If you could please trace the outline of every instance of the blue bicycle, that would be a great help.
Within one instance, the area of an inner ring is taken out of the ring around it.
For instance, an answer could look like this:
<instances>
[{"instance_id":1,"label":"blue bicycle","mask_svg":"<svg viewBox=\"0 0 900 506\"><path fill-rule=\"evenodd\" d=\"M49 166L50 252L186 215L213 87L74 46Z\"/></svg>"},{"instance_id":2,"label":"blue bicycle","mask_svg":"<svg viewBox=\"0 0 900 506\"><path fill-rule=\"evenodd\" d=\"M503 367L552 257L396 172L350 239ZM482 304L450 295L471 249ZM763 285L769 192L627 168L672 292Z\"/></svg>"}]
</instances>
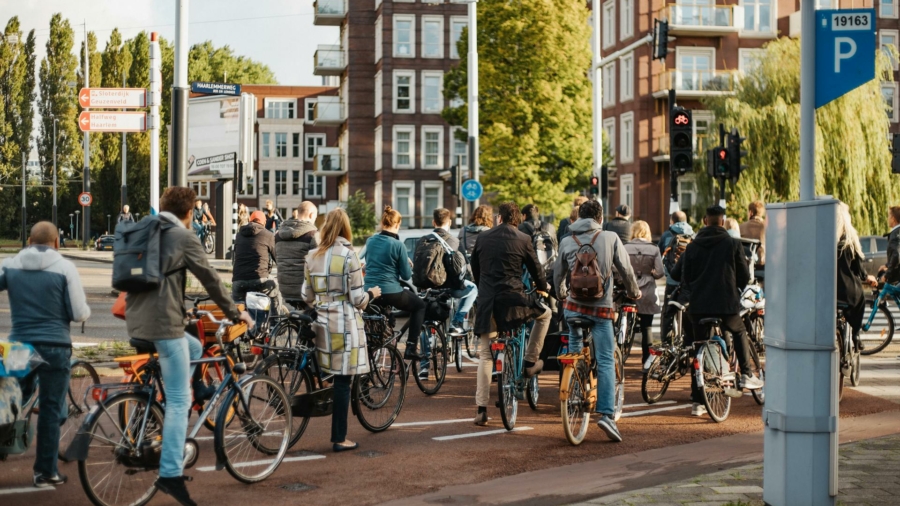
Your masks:
<instances>
[{"instance_id":1,"label":"blue bicycle","mask_svg":"<svg viewBox=\"0 0 900 506\"><path fill-rule=\"evenodd\" d=\"M538 374L528 378L524 378L524 351L529 334L528 325L524 324L512 330L500 331L497 340L490 345L496 368L496 372L499 376L498 385L498 403L504 427L510 431L514 429L516 421L519 400L526 398L531 408L536 411L539 394Z\"/></svg>"},{"instance_id":2,"label":"blue bicycle","mask_svg":"<svg viewBox=\"0 0 900 506\"><path fill-rule=\"evenodd\" d=\"M885 282L874 299L867 302L868 310L868 317L864 322L860 332L860 342L865 341L865 347L860 353L864 355L870 355L880 352L891 343L895 330L893 316L887 304L889 298L900 307L900 287ZM881 320L878 325L873 325L877 316Z\"/></svg>"}]
</instances>

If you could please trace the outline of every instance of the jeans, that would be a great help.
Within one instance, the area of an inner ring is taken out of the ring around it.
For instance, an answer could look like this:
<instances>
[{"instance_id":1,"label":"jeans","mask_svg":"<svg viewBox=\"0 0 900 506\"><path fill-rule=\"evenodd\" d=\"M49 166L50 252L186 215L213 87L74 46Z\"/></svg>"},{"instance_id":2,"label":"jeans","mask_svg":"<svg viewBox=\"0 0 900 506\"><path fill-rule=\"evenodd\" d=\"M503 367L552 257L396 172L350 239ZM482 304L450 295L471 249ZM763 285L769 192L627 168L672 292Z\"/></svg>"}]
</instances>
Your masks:
<instances>
[{"instance_id":1,"label":"jeans","mask_svg":"<svg viewBox=\"0 0 900 506\"><path fill-rule=\"evenodd\" d=\"M472 282L466 280L464 288L457 290L451 291L450 294L452 297L460 299L457 310L451 321L454 324L462 324L470 310L471 310L477 298L478 293L477 286Z\"/></svg>"},{"instance_id":2,"label":"jeans","mask_svg":"<svg viewBox=\"0 0 900 506\"><path fill-rule=\"evenodd\" d=\"M165 386L165 414L159 474L160 477L170 478L183 476L184 447L186 438L191 405L191 380L193 369L189 362L200 358L202 354L202 345L198 340L186 334L183 338L159 340L154 342L159 359L162 376L162 381Z\"/></svg>"},{"instance_id":3,"label":"jeans","mask_svg":"<svg viewBox=\"0 0 900 506\"><path fill-rule=\"evenodd\" d=\"M335 375L333 380L334 390L331 441L333 443L343 443L346 439L348 428L348 414L350 403L350 393L353 376L345 375Z\"/></svg>"},{"instance_id":4,"label":"jeans","mask_svg":"<svg viewBox=\"0 0 900 506\"><path fill-rule=\"evenodd\" d=\"M259 292L267 294L272 299L274 312L277 314L284 314L284 301L278 287L277 280L271 279L247 280L241 280L233 281L232 288L232 298L236 301L245 301L247 292Z\"/></svg>"},{"instance_id":5,"label":"jeans","mask_svg":"<svg viewBox=\"0 0 900 506\"><path fill-rule=\"evenodd\" d=\"M565 309L565 318L581 318L591 320L594 324L591 330L592 335L595 367L595 373L597 377L597 395L596 412L612 417L615 411L615 367L614 350L616 346L612 320L583 314ZM570 327L569 353L579 353L583 348L583 341L575 336L580 336L576 329Z\"/></svg>"},{"instance_id":6,"label":"jeans","mask_svg":"<svg viewBox=\"0 0 900 506\"><path fill-rule=\"evenodd\" d=\"M203 226L200 222L193 221L192 224L193 229L198 238L202 239L203 231Z\"/></svg>"},{"instance_id":7,"label":"jeans","mask_svg":"<svg viewBox=\"0 0 900 506\"><path fill-rule=\"evenodd\" d=\"M33 469L35 473L50 477L58 475L57 459L59 451L60 427L68 415L67 396L70 378L71 348L38 344L33 344L34 349L46 363L41 365L20 382L23 399L29 399L37 385L39 411L37 425L36 457Z\"/></svg>"}]
</instances>

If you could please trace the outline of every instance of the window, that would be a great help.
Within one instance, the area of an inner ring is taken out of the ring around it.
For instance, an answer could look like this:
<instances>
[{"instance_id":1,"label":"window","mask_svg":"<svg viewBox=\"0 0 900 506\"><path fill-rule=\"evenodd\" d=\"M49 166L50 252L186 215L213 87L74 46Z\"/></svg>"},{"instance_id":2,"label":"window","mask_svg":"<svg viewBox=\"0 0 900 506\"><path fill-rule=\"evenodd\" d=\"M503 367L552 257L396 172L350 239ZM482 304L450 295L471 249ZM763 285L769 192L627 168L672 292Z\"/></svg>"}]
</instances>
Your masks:
<instances>
[{"instance_id":1,"label":"window","mask_svg":"<svg viewBox=\"0 0 900 506\"><path fill-rule=\"evenodd\" d=\"M620 86L620 101L625 102L634 99L634 56L633 52L620 58L621 66L620 77L621 81Z\"/></svg>"},{"instance_id":2,"label":"window","mask_svg":"<svg viewBox=\"0 0 900 506\"><path fill-rule=\"evenodd\" d=\"M209 181L193 181L195 182L190 182L190 186L195 192L198 198L205 199L209 198Z\"/></svg>"},{"instance_id":3,"label":"window","mask_svg":"<svg viewBox=\"0 0 900 506\"><path fill-rule=\"evenodd\" d=\"M616 93L615 70L616 62L614 61L602 68L602 93L603 97L602 104L605 107L610 107L616 105Z\"/></svg>"},{"instance_id":4,"label":"window","mask_svg":"<svg viewBox=\"0 0 900 506\"><path fill-rule=\"evenodd\" d=\"M270 133L264 131L262 134L263 153L263 157L266 158L270 157Z\"/></svg>"},{"instance_id":5,"label":"window","mask_svg":"<svg viewBox=\"0 0 900 506\"><path fill-rule=\"evenodd\" d=\"M616 25L615 10L615 5L614 0L610 0L602 6L602 43L603 48L612 47L615 43L615 29Z\"/></svg>"},{"instance_id":6,"label":"window","mask_svg":"<svg viewBox=\"0 0 900 506\"><path fill-rule=\"evenodd\" d=\"M381 115L383 111L383 80L381 71L378 71L375 76L375 118Z\"/></svg>"},{"instance_id":7,"label":"window","mask_svg":"<svg viewBox=\"0 0 900 506\"><path fill-rule=\"evenodd\" d=\"M460 56L458 48L458 43L461 38L463 29L468 26L468 21L466 18L456 17L451 17L451 26L450 57L457 60Z\"/></svg>"},{"instance_id":8,"label":"window","mask_svg":"<svg viewBox=\"0 0 900 506\"><path fill-rule=\"evenodd\" d=\"M292 158L299 158L300 154L300 133L292 133Z\"/></svg>"},{"instance_id":9,"label":"window","mask_svg":"<svg viewBox=\"0 0 900 506\"><path fill-rule=\"evenodd\" d=\"M431 226L434 210L443 206L443 182L427 182L422 182L422 213L421 224L422 228L427 228Z\"/></svg>"},{"instance_id":10,"label":"window","mask_svg":"<svg viewBox=\"0 0 900 506\"><path fill-rule=\"evenodd\" d=\"M739 69L742 74L746 75L754 71L760 65L760 58L765 54L763 49L743 49L739 49Z\"/></svg>"},{"instance_id":11,"label":"window","mask_svg":"<svg viewBox=\"0 0 900 506\"><path fill-rule=\"evenodd\" d=\"M816 5L815 7L817 10L822 9L831 9L835 7L836 7L833 0L816 0Z\"/></svg>"},{"instance_id":12,"label":"window","mask_svg":"<svg viewBox=\"0 0 900 506\"><path fill-rule=\"evenodd\" d=\"M634 32L634 0L620 0L620 15L621 19L620 40L626 40L632 37Z\"/></svg>"},{"instance_id":13,"label":"window","mask_svg":"<svg viewBox=\"0 0 900 506\"><path fill-rule=\"evenodd\" d=\"M422 71L423 85L422 113L440 113L443 108L442 85L443 74L440 72L434 72Z\"/></svg>"},{"instance_id":14,"label":"window","mask_svg":"<svg viewBox=\"0 0 900 506\"><path fill-rule=\"evenodd\" d=\"M880 0L879 17L890 18L897 18L898 16L897 4L898 0Z\"/></svg>"},{"instance_id":15,"label":"window","mask_svg":"<svg viewBox=\"0 0 900 506\"><path fill-rule=\"evenodd\" d=\"M402 57L415 58L415 16L399 15L395 15L393 19L394 24L393 29L394 42L393 57Z\"/></svg>"},{"instance_id":16,"label":"window","mask_svg":"<svg viewBox=\"0 0 900 506\"><path fill-rule=\"evenodd\" d=\"M266 99L266 107L265 118L270 119L294 119L294 100L284 100Z\"/></svg>"},{"instance_id":17,"label":"window","mask_svg":"<svg viewBox=\"0 0 900 506\"><path fill-rule=\"evenodd\" d=\"M314 109L318 99L313 98L305 99L306 117L306 122L311 123L314 121L315 117Z\"/></svg>"},{"instance_id":18,"label":"window","mask_svg":"<svg viewBox=\"0 0 900 506\"><path fill-rule=\"evenodd\" d=\"M634 209L634 174L625 174L620 176L620 205L627 205L630 209Z\"/></svg>"},{"instance_id":19,"label":"window","mask_svg":"<svg viewBox=\"0 0 900 506\"><path fill-rule=\"evenodd\" d=\"M305 161L313 161L317 151L317 147L324 146L326 139L326 134L306 134L306 146Z\"/></svg>"},{"instance_id":20,"label":"window","mask_svg":"<svg viewBox=\"0 0 900 506\"><path fill-rule=\"evenodd\" d=\"M741 0L744 7L744 30L752 32L769 33L774 32L774 27L775 7L773 4L774 0Z\"/></svg>"},{"instance_id":21,"label":"window","mask_svg":"<svg viewBox=\"0 0 900 506\"><path fill-rule=\"evenodd\" d=\"M443 58L443 16L422 16L422 58Z\"/></svg>"},{"instance_id":22,"label":"window","mask_svg":"<svg viewBox=\"0 0 900 506\"><path fill-rule=\"evenodd\" d=\"M381 126L376 127L374 132L375 142L374 150L375 154L375 171L380 171L383 167L383 130Z\"/></svg>"},{"instance_id":23,"label":"window","mask_svg":"<svg viewBox=\"0 0 900 506\"><path fill-rule=\"evenodd\" d=\"M712 112L701 110L693 110L693 136L694 142L693 146L695 153L702 154L707 152L705 151L718 145L717 129L714 128L715 118Z\"/></svg>"},{"instance_id":24,"label":"window","mask_svg":"<svg viewBox=\"0 0 900 506\"><path fill-rule=\"evenodd\" d=\"M411 71L395 71L393 75L394 76L393 93L394 98L393 113L415 113L415 73Z\"/></svg>"},{"instance_id":25,"label":"window","mask_svg":"<svg viewBox=\"0 0 900 506\"><path fill-rule=\"evenodd\" d=\"M633 161L634 155L634 117L633 112L627 112L629 113L622 114L620 120L621 139L620 150L620 161L623 163L629 163Z\"/></svg>"},{"instance_id":26,"label":"window","mask_svg":"<svg viewBox=\"0 0 900 506\"><path fill-rule=\"evenodd\" d=\"M381 15L376 19L375 26L375 63L378 63L382 59L383 55L383 19Z\"/></svg>"},{"instance_id":27,"label":"window","mask_svg":"<svg viewBox=\"0 0 900 506\"><path fill-rule=\"evenodd\" d=\"M287 170L275 170L275 195L285 195L287 192Z\"/></svg>"},{"instance_id":28,"label":"window","mask_svg":"<svg viewBox=\"0 0 900 506\"><path fill-rule=\"evenodd\" d=\"M713 64L715 60L715 48L697 48L683 49L679 47L676 51L677 69L675 81L675 86L677 90L700 90L706 88L715 74Z\"/></svg>"},{"instance_id":29,"label":"window","mask_svg":"<svg viewBox=\"0 0 900 506\"><path fill-rule=\"evenodd\" d=\"M276 157L282 158L287 157L287 133L279 132L281 133L275 133L275 149Z\"/></svg>"},{"instance_id":30,"label":"window","mask_svg":"<svg viewBox=\"0 0 900 506\"><path fill-rule=\"evenodd\" d=\"M680 209L690 215L690 211L696 201L696 186L693 175L690 174L678 177L678 185L679 205Z\"/></svg>"},{"instance_id":31,"label":"window","mask_svg":"<svg viewBox=\"0 0 900 506\"><path fill-rule=\"evenodd\" d=\"M301 179L301 171L297 170L292 170L292 195L299 196L301 192L301 186L302 188Z\"/></svg>"},{"instance_id":32,"label":"window","mask_svg":"<svg viewBox=\"0 0 900 506\"><path fill-rule=\"evenodd\" d=\"M879 44L881 48L892 62L894 71L898 70L898 63L897 59L894 55L898 48L898 39L900 39L898 30L893 30L883 29L879 31Z\"/></svg>"},{"instance_id":33,"label":"window","mask_svg":"<svg viewBox=\"0 0 900 506\"><path fill-rule=\"evenodd\" d=\"M616 119L612 117L603 120L603 133L608 142L610 153L613 158L613 166L615 163L616 145L615 141L616 139Z\"/></svg>"},{"instance_id":34,"label":"window","mask_svg":"<svg viewBox=\"0 0 900 506\"><path fill-rule=\"evenodd\" d=\"M270 171L262 171L263 180L262 183L261 193L267 195L271 195L270 176Z\"/></svg>"},{"instance_id":35,"label":"window","mask_svg":"<svg viewBox=\"0 0 900 506\"><path fill-rule=\"evenodd\" d=\"M461 140L457 137L457 133L463 129L457 127L452 129L451 132L453 145L452 158L450 161L451 165L459 165L463 168L468 168L468 145L466 140Z\"/></svg>"},{"instance_id":36,"label":"window","mask_svg":"<svg viewBox=\"0 0 900 506\"><path fill-rule=\"evenodd\" d=\"M882 94L884 98L888 117L892 123L897 123L900 117L897 113L898 109L898 83L894 82L882 84Z\"/></svg>"},{"instance_id":37,"label":"window","mask_svg":"<svg viewBox=\"0 0 900 506\"><path fill-rule=\"evenodd\" d=\"M413 217L415 207L414 200L414 182L398 182L394 181L393 202L392 207L400 213L403 218L401 225L411 229L414 216Z\"/></svg>"},{"instance_id":38,"label":"window","mask_svg":"<svg viewBox=\"0 0 900 506\"><path fill-rule=\"evenodd\" d=\"M306 175L305 198L325 198L325 176L315 176L312 172L308 172Z\"/></svg>"},{"instance_id":39,"label":"window","mask_svg":"<svg viewBox=\"0 0 900 506\"><path fill-rule=\"evenodd\" d=\"M443 127L432 127L426 126L422 128L422 135L424 148L422 152L422 166L427 169L443 169Z\"/></svg>"},{"instance_id":40,"label":"window","mask_svg":"<svg viewBox=\"0 0 900 506\"><path fill-rule=\"evenodd\" d=\"M413 126L395 126L393 133L393 144L392 148L393 156L393 166L396 168L413 168L413 163L415 148L415 131Z\"/></svg>"}]
</instances>

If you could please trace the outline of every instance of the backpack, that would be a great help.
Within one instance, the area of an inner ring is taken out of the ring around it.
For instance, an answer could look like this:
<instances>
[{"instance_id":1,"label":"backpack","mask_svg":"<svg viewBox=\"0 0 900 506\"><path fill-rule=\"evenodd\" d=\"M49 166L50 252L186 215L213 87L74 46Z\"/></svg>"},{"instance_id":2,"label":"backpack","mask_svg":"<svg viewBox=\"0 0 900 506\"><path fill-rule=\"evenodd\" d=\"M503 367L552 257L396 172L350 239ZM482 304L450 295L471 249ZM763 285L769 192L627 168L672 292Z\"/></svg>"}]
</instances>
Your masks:
<instances>
[{"instance_id":1,"label":"backpack","mask_svg":"<svg viewBox=\"0 0 900 506\"><path fill-rule=\"evenodd\" d=\"M539 222L538 226L534 228L532 235L533 245L540 266L546 266L555 259L557 252L554 246L553 238L547 230L547 225L543 222Z\"/></svg>"},{"instance_id":2,"label":"backpack","mask_svg":"<svg viewBox=\"0 0 900 506\"><path fill-rule=\"evenodd\" d=\"M602 231L598 231L591 238L589 243L583 245L574 233L572 237L579 248L576 252L574 266L570 274L569 285L569 291L572 298L576 300L592 300L604 297L606 280L601 273L596 251L593 246L594 242Z\"/></svg>"},{"instance_id":3,"label":"backpack","mask_svg":"<svg viewBox=\"0 0 900 506\"><path fill-rule=\"evenodd\" d=\"M416 248L414 259L413 282L416 287L423 289L444 287L454 289L461 288L467 271L465 258L462 253L452 250L446 242L435 233L422 238Z\"/></svg>"},{"instance_id":4,"label":"backpack","mask_svg":"<svg viewBox=\"0 0 900 506\"><path fill-rule=\"evenodd\" d=\"M156 216L147 216L139 222L121 223L116 227L114 245L112 284L113 288L123 292L137 293L158 289L163 279L173 272L163 273L161 269L161 240L163 231L171 227Z\"/></svg>"},{"instance_id":5,"label":"backpack","mask_svg":"<svg viewBox=\"0 0 900 506\"><path fill-rule=\"evenodd\" d=\"M682 234L674 235L669 245L663 253L663 264L667 272L672 272L687 247L693 240L693 235Z\"/></svg>"}]
</instances>

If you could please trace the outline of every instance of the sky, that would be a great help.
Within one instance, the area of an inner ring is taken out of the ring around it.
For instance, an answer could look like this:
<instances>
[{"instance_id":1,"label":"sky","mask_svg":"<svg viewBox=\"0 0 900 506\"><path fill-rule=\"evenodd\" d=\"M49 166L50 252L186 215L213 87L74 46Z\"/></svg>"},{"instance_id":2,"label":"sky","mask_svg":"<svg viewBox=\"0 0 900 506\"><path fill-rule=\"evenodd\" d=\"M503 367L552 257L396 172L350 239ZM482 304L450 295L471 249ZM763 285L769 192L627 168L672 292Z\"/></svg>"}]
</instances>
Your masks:
<instances>
[{"instance_id":1,"label":"sky","mask_svg":"<svg viewBox=\"0 0 900 506\"><path fill-rule=\"evenodd\" d=\"M189 0L189 46L210 39L215 46L229 45L236 54L245 56L270 66L279 83L285 85L320 85L323 78L313 75L313 57L317 44L340 44L339 28L313 26L313 0ZM49 22L52 15L58 12L67 18L75 31L75 51L83 42L84 24L98 36L98 50L102 51L113 29L117 27L127 40L141 31L155 31L174 43L176 0L0 0L0 30L10 17L18 15L24 36L34 27L38 45L38 64L45 54L45 47L49 34Z\"/></svg>"}]
</instances>

